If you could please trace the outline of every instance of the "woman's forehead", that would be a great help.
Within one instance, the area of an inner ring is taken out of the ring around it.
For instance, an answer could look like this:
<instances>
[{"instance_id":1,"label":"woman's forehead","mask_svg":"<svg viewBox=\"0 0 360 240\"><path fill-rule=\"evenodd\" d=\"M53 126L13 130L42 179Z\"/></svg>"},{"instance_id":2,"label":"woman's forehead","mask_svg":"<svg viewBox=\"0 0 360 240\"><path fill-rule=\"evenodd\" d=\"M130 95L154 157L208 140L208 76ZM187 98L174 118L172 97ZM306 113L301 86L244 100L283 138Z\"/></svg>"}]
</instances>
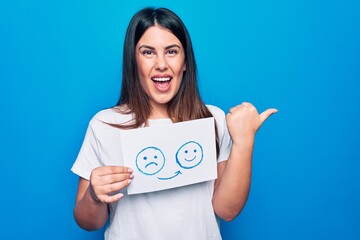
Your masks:
<instances>
[{"instance_id":1,"label":"woman's forehead","mask_svg":"<svg viewBox=\"0 0 360 240\"><path fill-rule=\"evenodd\" d=\"M182 45L180 41L169 29L162 27L158 25L156 25L147 29L144 33L139 40L137 44L138 47L142 45L146 45L154 47L166 47L173 44L176 44L182 47Z\"/></svg>"}]
</instances>

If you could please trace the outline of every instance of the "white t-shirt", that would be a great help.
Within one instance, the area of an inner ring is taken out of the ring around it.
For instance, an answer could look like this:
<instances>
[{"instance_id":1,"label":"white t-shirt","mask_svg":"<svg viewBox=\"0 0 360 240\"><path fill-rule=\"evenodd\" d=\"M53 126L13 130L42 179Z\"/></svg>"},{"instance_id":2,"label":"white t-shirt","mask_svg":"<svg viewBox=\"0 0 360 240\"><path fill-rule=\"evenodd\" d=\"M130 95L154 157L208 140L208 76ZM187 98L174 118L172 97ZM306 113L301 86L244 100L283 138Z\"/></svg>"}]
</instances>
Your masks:
<instances>
[{"instance_id":1,"label":"white t-shirt","mask_svg":"<svg viewBox=\"0 0 360 240\"><path fill-rule=\"evenodd\" d=\"M218 222L212 206L212 199L214 187L214 180L156 192L131 195L127 195L126 188L122 190L124 197L117 202L110 204L110 220L105 233L105 240L217 240L221 239ZM89 180L91 172L96 167L108 165L123 165L120 140L118 136L123 130L111 126L105 123L122 124L132 119L131 114L125 115L110 109L98 112L90 121L83 144L76 160L71 170L79 176ZM218 107L207 105L216 120L219 138L219 153L218 162L224 161L228 159L231 147L231 140L226 126L225 113ZM172 124L170 119L149 120L149 125L162 124Z\"/></svg>"}]
</instances>

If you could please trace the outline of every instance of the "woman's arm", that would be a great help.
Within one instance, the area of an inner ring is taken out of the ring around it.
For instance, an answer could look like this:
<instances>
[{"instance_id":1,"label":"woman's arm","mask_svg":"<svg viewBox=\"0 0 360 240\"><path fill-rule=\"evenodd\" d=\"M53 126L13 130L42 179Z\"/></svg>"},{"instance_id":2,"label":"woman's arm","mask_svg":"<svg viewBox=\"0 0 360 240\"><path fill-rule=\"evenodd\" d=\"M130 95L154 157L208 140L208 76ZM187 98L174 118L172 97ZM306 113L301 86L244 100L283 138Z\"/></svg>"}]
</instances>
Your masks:
<instances>
[{"instance_id":1,"label":"woman's arm","mask_svg":"<svg viewBox=\"0 0 360 240\"><path fill-rule=\"evenodd\" d=\"M247 200L249 194L251 179L252 157L255 135L262 124L269 116L278 111L275 109L269 109L259 115L255 107L249 103L243 103L233 108L232 108L226 118L227 124L232 141L232 147L228 161L222 162L218 164L218 178L215 183L215 187L213 199L213 205L215 213L224 220L229 221L233 220L242 210Z\"/></svg>"},{"instance_id":2,"label":"woman's arm","mask_svg":"<svg viewBox=\"0 0 360 240\"><path fill-rule=\"evenodd\" d=\"M104 167L100 167L93 170L90 179L90 181L80 177L74 211L74 217L78 225L82 228L89 231L96 230L102 227L106 224L108 217L108 203L117 201L123 197L123 193L111 194L128 186L133 178L131 170L127 167L111 166Z\"/></svg>"},{"instance_id":3,"label":"woman's arm","mask_svg":"<svg viewBox=\"0 0 360 240\"><path fill-rule=\"evenodd\" d=\"M80 177L78 186L78 190L76 198L76 202L74 210L74 216L77 223L80 227L84 229L89 231L96 230L104 226L107 221L108 215L107 203L100 203L96 201L91 197L89 185L89 181Z\"/></svg>"}]
</instances>

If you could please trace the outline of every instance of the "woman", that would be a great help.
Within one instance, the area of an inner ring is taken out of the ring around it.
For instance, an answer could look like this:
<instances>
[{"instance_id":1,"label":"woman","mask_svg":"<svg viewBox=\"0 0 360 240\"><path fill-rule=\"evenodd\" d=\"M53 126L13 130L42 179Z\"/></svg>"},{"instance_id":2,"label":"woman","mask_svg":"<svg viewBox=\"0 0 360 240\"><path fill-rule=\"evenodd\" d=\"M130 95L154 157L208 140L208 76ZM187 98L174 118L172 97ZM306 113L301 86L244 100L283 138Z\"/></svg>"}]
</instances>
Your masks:
<instances>
[{"instance_id":1,"label":"woman","mask_svg":"<svg viewBox=\"0 0 360 240\"><path fill-rule=\"evenodd\" d=\"M81 149L72 171L80 176L74 214L76 220L79 226L87 230L94 230L103 227L110 220L105 233L105 239L221 239L217 218L230 221L240 213L247 199L250 186L252 153L256 131L269 116L278 110L269 109L259 115L254 107L249 103L243 103L231 109L227 116L217 107L204 105L198 91L196 77L196 65L190 37L183 23L176 14L165 8L146 8L133 15L127 30L124 46L122 86L120 99L116 107L101 111L91 120ZM133 180L132 169L117 163L123 163L118 134L127 129L199 119L212 116L216 119L216 126L218 165L218 177L216 181L209 181L157 192L132 195L126 195L126 188Z\"/></svg>"}]
</instances>

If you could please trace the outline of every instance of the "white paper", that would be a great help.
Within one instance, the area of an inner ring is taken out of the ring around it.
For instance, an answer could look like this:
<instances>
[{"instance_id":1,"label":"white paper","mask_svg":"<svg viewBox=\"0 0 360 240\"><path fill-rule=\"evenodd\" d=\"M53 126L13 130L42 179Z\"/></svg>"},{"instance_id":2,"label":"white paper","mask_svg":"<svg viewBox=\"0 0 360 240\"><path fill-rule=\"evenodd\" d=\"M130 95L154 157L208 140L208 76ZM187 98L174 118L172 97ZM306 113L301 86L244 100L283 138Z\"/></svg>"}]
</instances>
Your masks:
<instances>
[{"instance_id":1,"label":"white paper","mask_svg":"<svg viewBox=\"0 0 360 240\"><path fill-rule=\"evenodd\" d=\"M216 141L215 135L214 118L201 119L171 124L158 125L130 130L121 131L121 146L125 165L133 169L134 179L127 188L128 194L135 194L155 191L178 187L215 179L217 178Z\"/></svg>"}]
</instances>

